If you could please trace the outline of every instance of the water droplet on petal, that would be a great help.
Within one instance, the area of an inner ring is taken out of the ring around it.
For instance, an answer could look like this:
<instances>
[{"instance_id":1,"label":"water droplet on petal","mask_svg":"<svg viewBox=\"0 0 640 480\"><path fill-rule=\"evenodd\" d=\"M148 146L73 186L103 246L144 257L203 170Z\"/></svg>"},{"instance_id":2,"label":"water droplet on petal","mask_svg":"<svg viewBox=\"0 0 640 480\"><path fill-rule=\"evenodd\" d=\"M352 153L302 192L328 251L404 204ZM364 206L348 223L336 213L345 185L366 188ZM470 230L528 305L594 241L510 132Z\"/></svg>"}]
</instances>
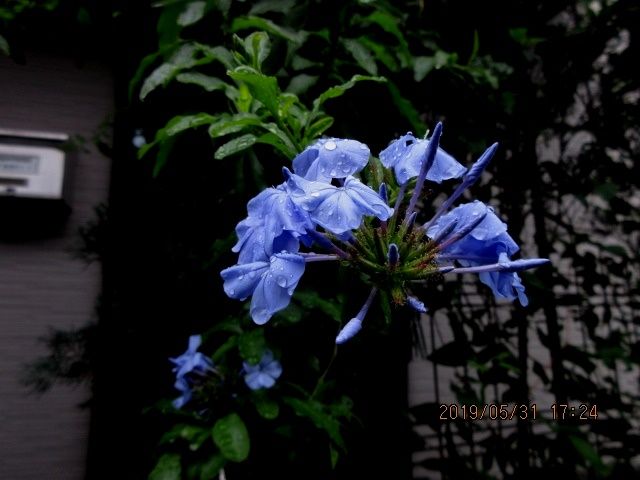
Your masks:
<instances>
[{"instance_id":1,"label":"water droplet on petal","mask_svg":"<svg viewBox=\"0 0 640 480\"><path fill-rule=\"evenodd\" d=\"M274 263L276 261L276 257L274 256L273 255L270 259L270 263Z\"/></svg>"},{"instance_id":2,"label":"water droplet on petal","mask_svg":"<svg viewBox=\"0 0 640 480\"><path fill-rule=\"evenodd\" d=\"M235 295L235 289L230 289L229 293L232 295Z\"/></svg>"},{"instance_id":3,"label":"water droplet on petal","mask_svg":"<svg viewBox=\"0 0 640 480\"><path fill-rule=\"evenodd\" d=\"M368 150L368 147L364 144L360 144L360 147L358 147L362 150Z\"/></svg>"},{"instance_id":4,"label":"water droplet on petal","mask_svg":"<svg viewBox=\"0 0 640 480\"><path fill-rule=\"evenodd\" d=\"M337 144L334 141L330 140L331 141L327 141L324 145L324 148L331 151L336 149L337 148Z\"/></svg>"},{"instance_id":5,"label":"water droplet on petal","mask_svg":"<svg viewBox=\"0 0 640 480\"><path fill-rule=\"evenodd\" d=\"M243 280L244 278L244 274L241 274L238 278L239 280Z\"/></svg>"},{"instance_id":6,"label":"water droplet on petal","mask_svg":"<svg viewBox=\"0 0 640 480\"><path fill-rule=\"evenodd\" d=\"M320 193L319 195L319 192L312 192L311 195L313 197L317 197L315 198L319 197Z\"/></svg>"},{"instance_id":7,"label":"water droplet on petal","mask_svg":"<svg viewBox=\"0 0 640 480\"><path fill-rule=\"evenodd\" d=\"M330 175L331 177L335 177L337 175L337 171L334 169L335 170L331 170Z\"/></svg>"}]
</instances>

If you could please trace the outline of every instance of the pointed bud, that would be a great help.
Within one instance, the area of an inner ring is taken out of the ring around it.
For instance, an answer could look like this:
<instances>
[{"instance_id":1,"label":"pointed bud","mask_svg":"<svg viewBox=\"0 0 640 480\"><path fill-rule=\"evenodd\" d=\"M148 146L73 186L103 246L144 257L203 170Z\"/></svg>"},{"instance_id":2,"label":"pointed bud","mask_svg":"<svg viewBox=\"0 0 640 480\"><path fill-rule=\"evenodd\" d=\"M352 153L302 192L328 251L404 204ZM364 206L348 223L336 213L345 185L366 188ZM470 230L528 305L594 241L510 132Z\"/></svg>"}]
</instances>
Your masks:
<instances>
[{"instance_id":1,"label":"pointed bud","mask_svg":"<svg viewBox=\"0 0 640 480\"><path fill-rule=\"evenodd\" d=\"M411 296L407 296L407 301L410 307L417 311L421 313L425 313L427 312L427 308L425 307L424 303L415 297Z\"/></svg>"},{"instance_id":2,"label":"pointed bud","mask_svg":"<svg viewBox=\"0 0 640 480\"><path fill-rule=\"evenodd\" d=\"M354 336L362 329L362 322L368 311L377 293L377 288L373 286L367 299L358 314L345 325L338 334L336 338L336 344L341 344L352 338Z\"/></svg>"},{"instance_id":3,"label":"pointed bud","mask_svg":"<svg viewBox=\"0 0 640 480\"><path fill-rule=\"evenodd\" d=\"M289 180L292 174L290 170L286 167L283 167L282 169L282 173L285 180L285 181Z\"/></svg>"},{"instance_id":4,"label":"pointed bud","mask_svg":"<svg viewBox=\"0 0 640 480\"><path fill-rule=\"evenodd\" d=\"M387 257L389 265L394 268L399 262L400 258L398 247L395 243L391 243L389 246Z\"/></svg>"},{"instance_id":5,"label":"pointed bud","mask_svg":"<svg viewBox=\"0 0 640 480\"><path fill-rule=\"evenodd\" d=\"M432 166L434 162L438 148L440 139L442 132L442 123L438 122L428 143L425 155L425 158L422 163L420 172L418 176L414 190L407 209L407 217L413 213L416 204L421 192L427 173Z\"/></svg>"},{"instance_id":6,"label":"pointed bud","mask_svg":"<svg viewBox=\"0 0 640 480\"><path fill-rule=\"evenodd\" d=\"M358 317L354 317L344 326L338 334L335 341L336 344L342 344L353 337L361 330L362 326L362 322Z\"/></svg>"},{"instance_id":7,"label":"pointed bud","mask_svg":"<svg viewBox=\"0 0 640 480\"><path fill-rule=\"evenodd\" d=\"M414 212L408 217L407 222L407 231L410 232L413 228L414 227L417 215L417 212Z\"/></svg>"},{"instance_id":8,"label":"pointed bud","mask_svg":"<svg viewBox=\"0 0 640 480\"><path fill-rule=\"evenodd\" d=\"M380 184L379 191L378 193L384 202L388 204L388 193L386 184L384 182Z\"/></svg>"},{"instance_id":9,"label":"pointed bud","mask_svg":"<svg viewBox=\"0 0 640 480\"><path fill-rule=\"evenodd\" d=\"M550 259L536 258L531 259L522 259L513 261L496 263L485 265L457 268L452 268L445 272L441 267L440 272L442 273L468 273L499 272L503 272L507 273L520 271L538 267L545 264L550 263Z\"/></svg>"},{"instance_id":10,"label":"pointed bud","mask_svg":"<svg viewBox=\"0 0 640 480\"><path fill-rule=\"evenodd\" d=\"M498 147L498 143L495 143L485 150L485 151L475 163L471 167L463 179L464 188L468 188L474 184L479 178L482 173L491 160L495 153Z\"/></svg>"},{"instance_id":11,"label":"pointed bud","mask_svg":"<svg viewBox=\"0 0 640 480\"><path fill-rule=\"evenodd\" d=\"M454 230L458 223L458 219L454 218L440 229L440 231L431 239L434 244L438 244L450 234Z\"/></svg>"}]
</instances>

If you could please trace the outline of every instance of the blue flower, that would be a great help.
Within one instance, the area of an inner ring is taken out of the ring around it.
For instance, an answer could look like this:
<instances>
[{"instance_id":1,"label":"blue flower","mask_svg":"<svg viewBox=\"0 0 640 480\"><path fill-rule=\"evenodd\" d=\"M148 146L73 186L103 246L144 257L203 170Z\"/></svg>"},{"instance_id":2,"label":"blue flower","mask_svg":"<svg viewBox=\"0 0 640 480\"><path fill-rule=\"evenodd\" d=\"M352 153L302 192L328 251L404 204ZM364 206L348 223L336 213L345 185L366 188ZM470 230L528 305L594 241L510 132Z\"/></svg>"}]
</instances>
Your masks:
<instances>
[{"instance_id":1,"label":"blue flower","mask_svg":"<svg viewBox=\"0 0 640 480\"><path fill-rule=\"evenodd\" d=\"M286 188L285 183L275 188L268 188L249 201L247 208L249 216L236 226L238 241L231 250L240 253L239 258L240 264L266 260L275 252L283 250L294 252L298 251L298 238L304 235L307 228L312 227L307 213L296 206Z\"/></svg>"},{"instance_id":2,"label":"blue flower","mask_svg":"<svg viewBox=\"0 0 640 480\"><path fill-rule=\"evenodd\" d=\"M243 300L252 295L250 313L255 323L264 324L270 319L272 315L288 306L292 295L305 269L305 262L302 256L286 252L273 254L268 261L261 261L237 265L226 269L221 272L224 283L225 293L231 298Z\"/></svg>"},{"instance_id":3,"label":"blue flower","mask_svg":"<svg viewBox=\"0 0 640 480\"><path fill-rule=\"evenodd\" d=\"M332 178L345 178L362 170L368 162L370 155L370 150L366 145L355 140L332 138L319 140L295 157L293 161L293 171L307 180L320 181L329 183Z\"/></svg>"},{"instance_id":4,"label":"blue flower","mask_svg":"<svg viewBox=\"0 0 640 480\"><path fill-rule=\"evenodd\" d=\"M181 356L169 359L176 366L172 369L176 374L175 388L183 394L172 402L174 407L179 409L192 398L192 393L191 386L193 382L194 375L200 376L204 376L209 372L213 370L213 363L210 358L199 352L197 350L201 344L201 335L194 335L189 338L188 348Z\"/></svg>"},{"instance_id":5,"label":"blue flower","mask_svg":"<svg viewBox=\"0 0 640 480\"><path fill-rule=\"evenodd\" d=\"M175 366L173 370L178 378L183 377L187 374L193 372L200 374L204 374L209 370L213 368L213 363L210 358L197 351L197 350L201 344L201 335L192 335L189 339L188 349L181 355L175 358L170 358L170 360Z\"/></svg>"},{"instance_id":6,"label":"blue flower","mask_svg":"<svg viewBox=\"0 0 640 480\"><path fill-rule=\"evenodd\" d=\"M182 392L182 395L172 401L174 408L179 409L183 407L186 403L190 401L193 395L189 382L183 377L180 377L176 379L174 386L178 391Z\"/></svg>"},{"instance_id":7,"label":"blue flower","mask_svg":"<svg viewBox=\"0 0 640 480\"><path fill-rule=\"evenodd\" d=\"M291 175L287 183L296 204L309 213L311 221L321 226L334 234L340 234L358 228L362 222L362 216L367 215L375 216L381 220L387 220L393 213L393 209L389 208L385 201L372 189L353 177L347 177L343 186L339 187L326 183L307 180L297 175Z\"/></svg>"},{"instance_id":8,"label":"blue flower","mask_svg":"<svg viewBox=\"0 0 640 480\"><path fill-rule=\"evenodd\" d=\"M392 142L379 156L381 161L385 167L394 169L399 184L404 185L411 179L419 175L429 141L417 139L409 133ZM441 148L438 148L434 162L426 175L426 179L438 183L448 179L459 178L468 170Z\"/></svg>"},{"instance_id":9,"label":"blue flower","mask_svg":"<svg viewBox=\"0 0 640 480\"><path fill-rule=\"evenodd\" d=\"M510 257L518 251L519 247L507 232L507 225L496 216L492 208L477 200L471 203L463 204L455 208L450 212L438 218L427 230L428 236L432 238L442 238L441 231L452 225L456 225L449 236L445 236L441 241L442 248L439 254L440 259L454 260L464 267L485 265L508 261ZM496 297L513 300L517 297L523 306L527 305L528 301L519 277L515 272L494 271L496 272L483 272L479 274L480 281L490 287ZM469 224L478 223L465 235L457 235L457 232L467 231ZM477 223L478 217L482 220Z\"/></svg>"},{"instance_id":10,"label":"blue flower","mask_svg":"<svg viewBox=\"0 0 640 480\"><path fill-rule=\"evenodd\" d=\"M275 382L282 374L282 367L279 361L274 359L272 351L266 350L263 355L260 361L257 365L252 365L246 362L243 362L243 366L245 374L245 382L251 390L256 390L264 388L270 388L274 386Z\"/></svg>"}]
</instances>

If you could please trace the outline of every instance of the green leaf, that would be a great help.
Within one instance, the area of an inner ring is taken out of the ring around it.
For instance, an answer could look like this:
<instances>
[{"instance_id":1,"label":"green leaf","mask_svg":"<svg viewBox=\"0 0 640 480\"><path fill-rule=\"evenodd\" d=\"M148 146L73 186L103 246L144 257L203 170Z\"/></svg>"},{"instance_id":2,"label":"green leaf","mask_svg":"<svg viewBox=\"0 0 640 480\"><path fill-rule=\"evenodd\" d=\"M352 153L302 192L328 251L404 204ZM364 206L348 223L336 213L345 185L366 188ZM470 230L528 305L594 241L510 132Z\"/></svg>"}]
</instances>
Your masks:
<instances>
[{"instance_id":1,"label":"green leaf","mask_svg":"<svg viewBox=\"0 0 640 480\"><path fill-rule=\"evenodd\" d=\"M235 348L238 344L238 336L231 336L219 347L216 350L212 355L211 358L215 364L218 362L226 355L226 353Z\"/></svg>"},{"instance_id":2,"label":"green leaf","mask_svg":"<svg viewBox=\"0 0 640 480\"><path fill-rule=\"evenodd\" d=\"M226 462L225 456L218 454L214 455L205 462L199 465L200 474L199 475L199 480L209 480L217 478L221 470L224 466Z\"/></svg>"},{"instance_id":3,"label":"green leaf","mask_svg":"<svg viewBox=\"0 0 640 480\"><path fill-rule=\"evenodd\" d=\"M10 47L7 41L4 37L5 36L0 35L0 50L4 55L9 56L10 54Z\"/></svg>"},{"instance_id":4,"label":"green leaf","mask_svg":"<svg viewBox=\"0 0 640 480\"><path fill-rule=\"evenodd\" d=\"M422 81L427 75L433 69L435 65L435 61L434 57L430 56L419 56L415 57L413 66L414 70L414 81L418 82Z\"/></svg>"},{"instance_id":5,"label":"green leaf","mask_svg":"<svg viewBox=\"0 0 640 480\"><path fill-rule=\"evenodd\" d=\"M332 469L335 469L336 465L339 458L339 452L331 443L329 444L331 465Z\"/></svg>"},{"instance_id":6,"label":"green leaf","mask_svg":"<svg viewBox=\"0 0 640 480\"><path fill-rule=\"evenodd\" d=\"M283 399L287 404L291 406L298 415L306 417L313 422L316 427L326 432L334 444L344 451L346 450L345 444L340 431L340 423L334 418L323 411L323 406L320 402L313 400L303 400L291 397L284 397Z\"/></svg>"},{"instance_id":7,"label":"green leaf","mask_svg":"<svg viewBox=\"0 0 640 480\"><path fill-rule=\"evenodd\" d=\"M176 78L177 81L184 84L191 84L199 86L209 92L217 90L224 90L228 87L227 83L216 77L209 76L198 72L187 72L178 74Z\"/></svg>"},{"instance_id":8,"label":"green leaf","mask_svg":"<svg viewBox=\"0 0 640 480\"><path fill-rule=\"evenodd\" d=\"M359 40L363 45L373 52L374 57L385 65L389 70L393 71L397 71L399 68L395 58L389 51L388 46L374 41L367 37L360 37Z\"/></svg>"},{"instance_id":9,"label":"green leaf","mask_svg":"<svg viewBox=\"0 0 640 480\"><path fill-rule=\"evenodd\" d=\"M316 84L319 78L318 76L304 74L300 74L293 77L290 82L285 91L298 95L305 92L312 86Z\"/></svg>"},{"instance_id":10,"label":"green leaf","mask_svg":"<svg viewBox=\"0 0 640 480\"><path fill-rule=\"evenodd\" d=\"M189 444L189 448L193 451L197 451L209 437L209 433L208 429L194 425L184 424L177 425L167 432L161 437L160 444L173 443L178 439L185 439Z\"/></svg>"},{"instance_id":11,"label":"green leaf","mask_svg":"<svg viewBox=\"0 0 640 480\"><path fill-rule=\"evenodd\" d=\"M284 39L294 44L301 45L306 39L309 33L301 30L296 31L280 26L269 20L254 16L247 16L245 17L238 17L234 19L231 25L231 32L236 32L249 29L256 30L261 30Z\"/></svg>"},{"instance_id":12,"label":"green leaf","mask_svg":"<svg viewBox=\"0 0 640 480\"><path fill-rule=\"evenodd\" d=\"M591 444L583 438L573 435L569 435L569 438L573 446L579 454L601 474L605 474L611 469L606 465L605 465L597 452Z\"/></svg>"},{"instance_id":13,"label":"green leaf","mask_svg":"<svg viewBox=\"0 0 640 480\"><path fill-rule=\"evenodd\" d=\"M205 113L198 113L192 115L176 116L171 119L161 131L164 138L176 135L186 130L201 127L199 126L207 125L215 121L218 117ZM156 140L158 140L158 135L156 135Z\"/></svg>"},{"instance_id":14,"label":"green leaf","mask_svg":"<svg viewBox=\"0 0 640 480\"><path fill-rule=\"evenodd\" d=\"M342 318L341 307L341 302L335 300L337 299L327 300L323 299L319 294L313 291L306 290L301 290L294 293L294 299L307 310L314 309L318 309L337 322L341 322Z\"/></svg>"},{"instance_id":15,"label":"green leaf","mask_svg":"<svg viewBox=\"0 0 640 480\"><path fill-rule=\"evenodd\" d=\"M311 123L307 129L305 136L309 143L314 140L320 137L326 130L332 126L334 122L334 118L329 116L323 116Z\"/></svg>"},{"instance_id":16,"label":"green leaf","mask_svg":"<svg viewBox=\"0 0 640 480\"><path fill-rule=\"evenodd\" d=\"M398 24L399 20L391 14L377 9L363 20L379 25L383 30L392 35L397 39L402 49L408 53L408 44Z\"/></svg>"},{"instance_id":17,"label":"green leaf","mask_svg":"<svg viewBox=\"0 0 640 480\"><path fill-rule=\"evenodd\" d=\"M249 363L253 365L257 364L260 360L266 348L266 343L263 329L253 329L240 335L238 344L241 357Z\"/></svg>"},{"instance_id":18,"label":"green leaf","mask_svg":"<svg viewBox=\"0 0 640 480\"><path fill-rule=\"evenodd\" d=\"M380 300L379 301L383 314L384 320L387 325L391 324L392 320L391 305L391 301L388 293L384 290L380 290L379 293Z\"/></svg>"},{"instance_id":19,"label":"green leaf","mask_svg":"<svg viewBox=\"0 0 640 480\"><path fill-rule=\"evenodd\" d=\"M360 67L362 67L365 71L371 75L377 75L377 65L374 58L368 48L363 45L358 39L344 39L343 44L348 52L352 55Z\"/></svg>"},{"instance_id":20,"label":"green leaf","mask_svg":"<svg viewBox=\"0 0 640 480\"><path fill-rule=\"evenodd\" d=\"M149 475L148 480L181 480L182 471L181 469L180 456L177 454L164 454L159 459L154 468Z\"/></svg>"},{"instance_id":21,"label":"green leaf","mask_svg":"<svg viewBox=\"0 0 640 480\"><path fill-rule=\"evenodd\" d=\"M259 415L268 420L272 420L278 417L279 413L279 406L277 402L269 398L261 391L256 391L254 395L251 398L254 404Z\"/></svg>"},{"instance_id":22,"label":"green leaf","mask_svg":"<svg viewBox=\"0 0 640 480\"><path fill-rule=\"evenodd\" d=\"M257 2L253 5L249 12L250 15L259 15L264 13L271 12L288 13L295 5L295 0L266 0Z\"/></svg>"},{"instance_id":23,"label":"green leaf","mask_svg":"<svg viewBox=\"0 0 640 480\"><path fill-rule=\"evenodd\" d=\"M235 68L237 65L232 52L226 48L221 46L212 47L204 44L196 43L195 45L200 53L202 54L204 59L209 63L212 61L216 61L222 64L228 70Z\"/></svg>"},{"instance_id":24,"label":"green leaf","mask_svg":"<svg viewBox=\"0 0 640 480\"><path fill-rule=\"evenodd\" d=\"M224 457L228 460L235 462L242 462L248 457L250 449L250 440L248 431L243 421L235 412L217 421L214 426L212 432L214 442Z\"/></svg>"},{"instance_id":25,"label":"green leaf","mask_svg":"<svg viewBox=\"0 0 640 480\"><path fill-rule=\"evenodd\" d=\"M148 94L160 86L165 86L182 70L193 67L200 62L195 58L198 50L193 44L186 44L179 47L173 54L168 61L162 64L153 71L144 81L139 96L140 100L144 100ZM145 63L149 57L145 57L142 63Z\"/></svg>"},{"instance_id":26,"label":"green leaf","mask_svg":"<svg viewBox=\"0 0 640 480\"><path fill-rule=\"evenodd\" d=\"M254 68L259 69L263 62L267 57L271 49L270 40L267 34L263 32L254 32L245 38L244 43L244 49L250 57Z\"/></svg>"},{"instance_id":27,"label":"green leaf","mask_svg":"<svg viewBox=\"0 0 640 480\"><path fill-rule=\"evenodd\" d=\"M418 111L413 106L410 101L403 97L398 87L394 83L389 81L387 85L394 104L398 110L410 123L414 132L424 132L427 128L423 121L421 120Z\"/></svg>"},{"instance_id":28,"label":"green leaf","mask_svg":"<svg viewBox=\"0 0 640 480\"><path fill-rule=\"evenodd\" d=\"M177 19L178 25L185 27L193 24L199 21L204 15L206 11L206 2L202 1L195 1L193 2L189 2L185 8L180 14Z\"/></svg>"},{"instance_id":29,"label":"green leaf","mask_svg":"<svg viewBox=\"0 0 640 480\"><path fill-rule=\"evenodd\" d=\"M346 91L354 87L359 82L364 81L387 82L387 79L383 77L367 76L358 74L353 76L351 79L343 84L329 88L313 101L313 111L317 112L322 105L328 100L342 96Z\"/></svg>"},{"instance_id":30,"label":"green leaf","mask_svg":"<svg viewBox=\"0 0 640 480\"><path fill-rule=\"evenodd\" d=\"M279 118L278 109L278 99L280 92L276 78L271 76L267 76L249 67L242 66L228 72L229 76L238 82L241 82L245 84L254 98L264 105L275 118Z\"/></svg>"},{"instance_id":31,"label":"green leaf","mask_svg":"<svg viewBox=\"0 0 640 480\"><path fill-rule=\"evenodd\" d=\"M210 126L209 130L209 134L212 138L216 138L241 131L251 126L258 126L262 125L262 121L257 115L250 113L246 113L242 112L231 116L226 115Z\"/></svg>"},{"instance_id":32,"label":"green leaf","mask_svg":"<svg viewBox=\"0 0 640 480\"><path fill-rule=\"evenodd\" d=\"M252 134L246 134L239 137L233 139L219 147L214 154L214 158L218 160L224 159L229 156L240 152L249 148L255 144L257 140L256 136Z\"/></svg>"}]
</instances>

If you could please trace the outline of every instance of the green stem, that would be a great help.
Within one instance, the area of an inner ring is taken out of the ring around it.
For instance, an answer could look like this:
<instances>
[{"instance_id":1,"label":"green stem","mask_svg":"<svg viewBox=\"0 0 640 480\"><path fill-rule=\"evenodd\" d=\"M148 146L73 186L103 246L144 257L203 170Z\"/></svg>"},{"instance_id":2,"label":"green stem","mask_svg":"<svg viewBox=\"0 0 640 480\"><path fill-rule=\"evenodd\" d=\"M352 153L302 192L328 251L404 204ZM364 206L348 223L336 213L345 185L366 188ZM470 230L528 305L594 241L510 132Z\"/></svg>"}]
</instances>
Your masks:
<instances>
[{"instance_id":1,"label":"green stem","mask_svg":"<svg viewBox=\"0 0 640 480\"><path fill-rule=\"evenodd\" d=\"M334 343L333 351L330 359L325 370L319 378L310 396L310 400L312 400L318 392L323 383L337 355L337 344Z\"/></svg>"}]
</instances>

